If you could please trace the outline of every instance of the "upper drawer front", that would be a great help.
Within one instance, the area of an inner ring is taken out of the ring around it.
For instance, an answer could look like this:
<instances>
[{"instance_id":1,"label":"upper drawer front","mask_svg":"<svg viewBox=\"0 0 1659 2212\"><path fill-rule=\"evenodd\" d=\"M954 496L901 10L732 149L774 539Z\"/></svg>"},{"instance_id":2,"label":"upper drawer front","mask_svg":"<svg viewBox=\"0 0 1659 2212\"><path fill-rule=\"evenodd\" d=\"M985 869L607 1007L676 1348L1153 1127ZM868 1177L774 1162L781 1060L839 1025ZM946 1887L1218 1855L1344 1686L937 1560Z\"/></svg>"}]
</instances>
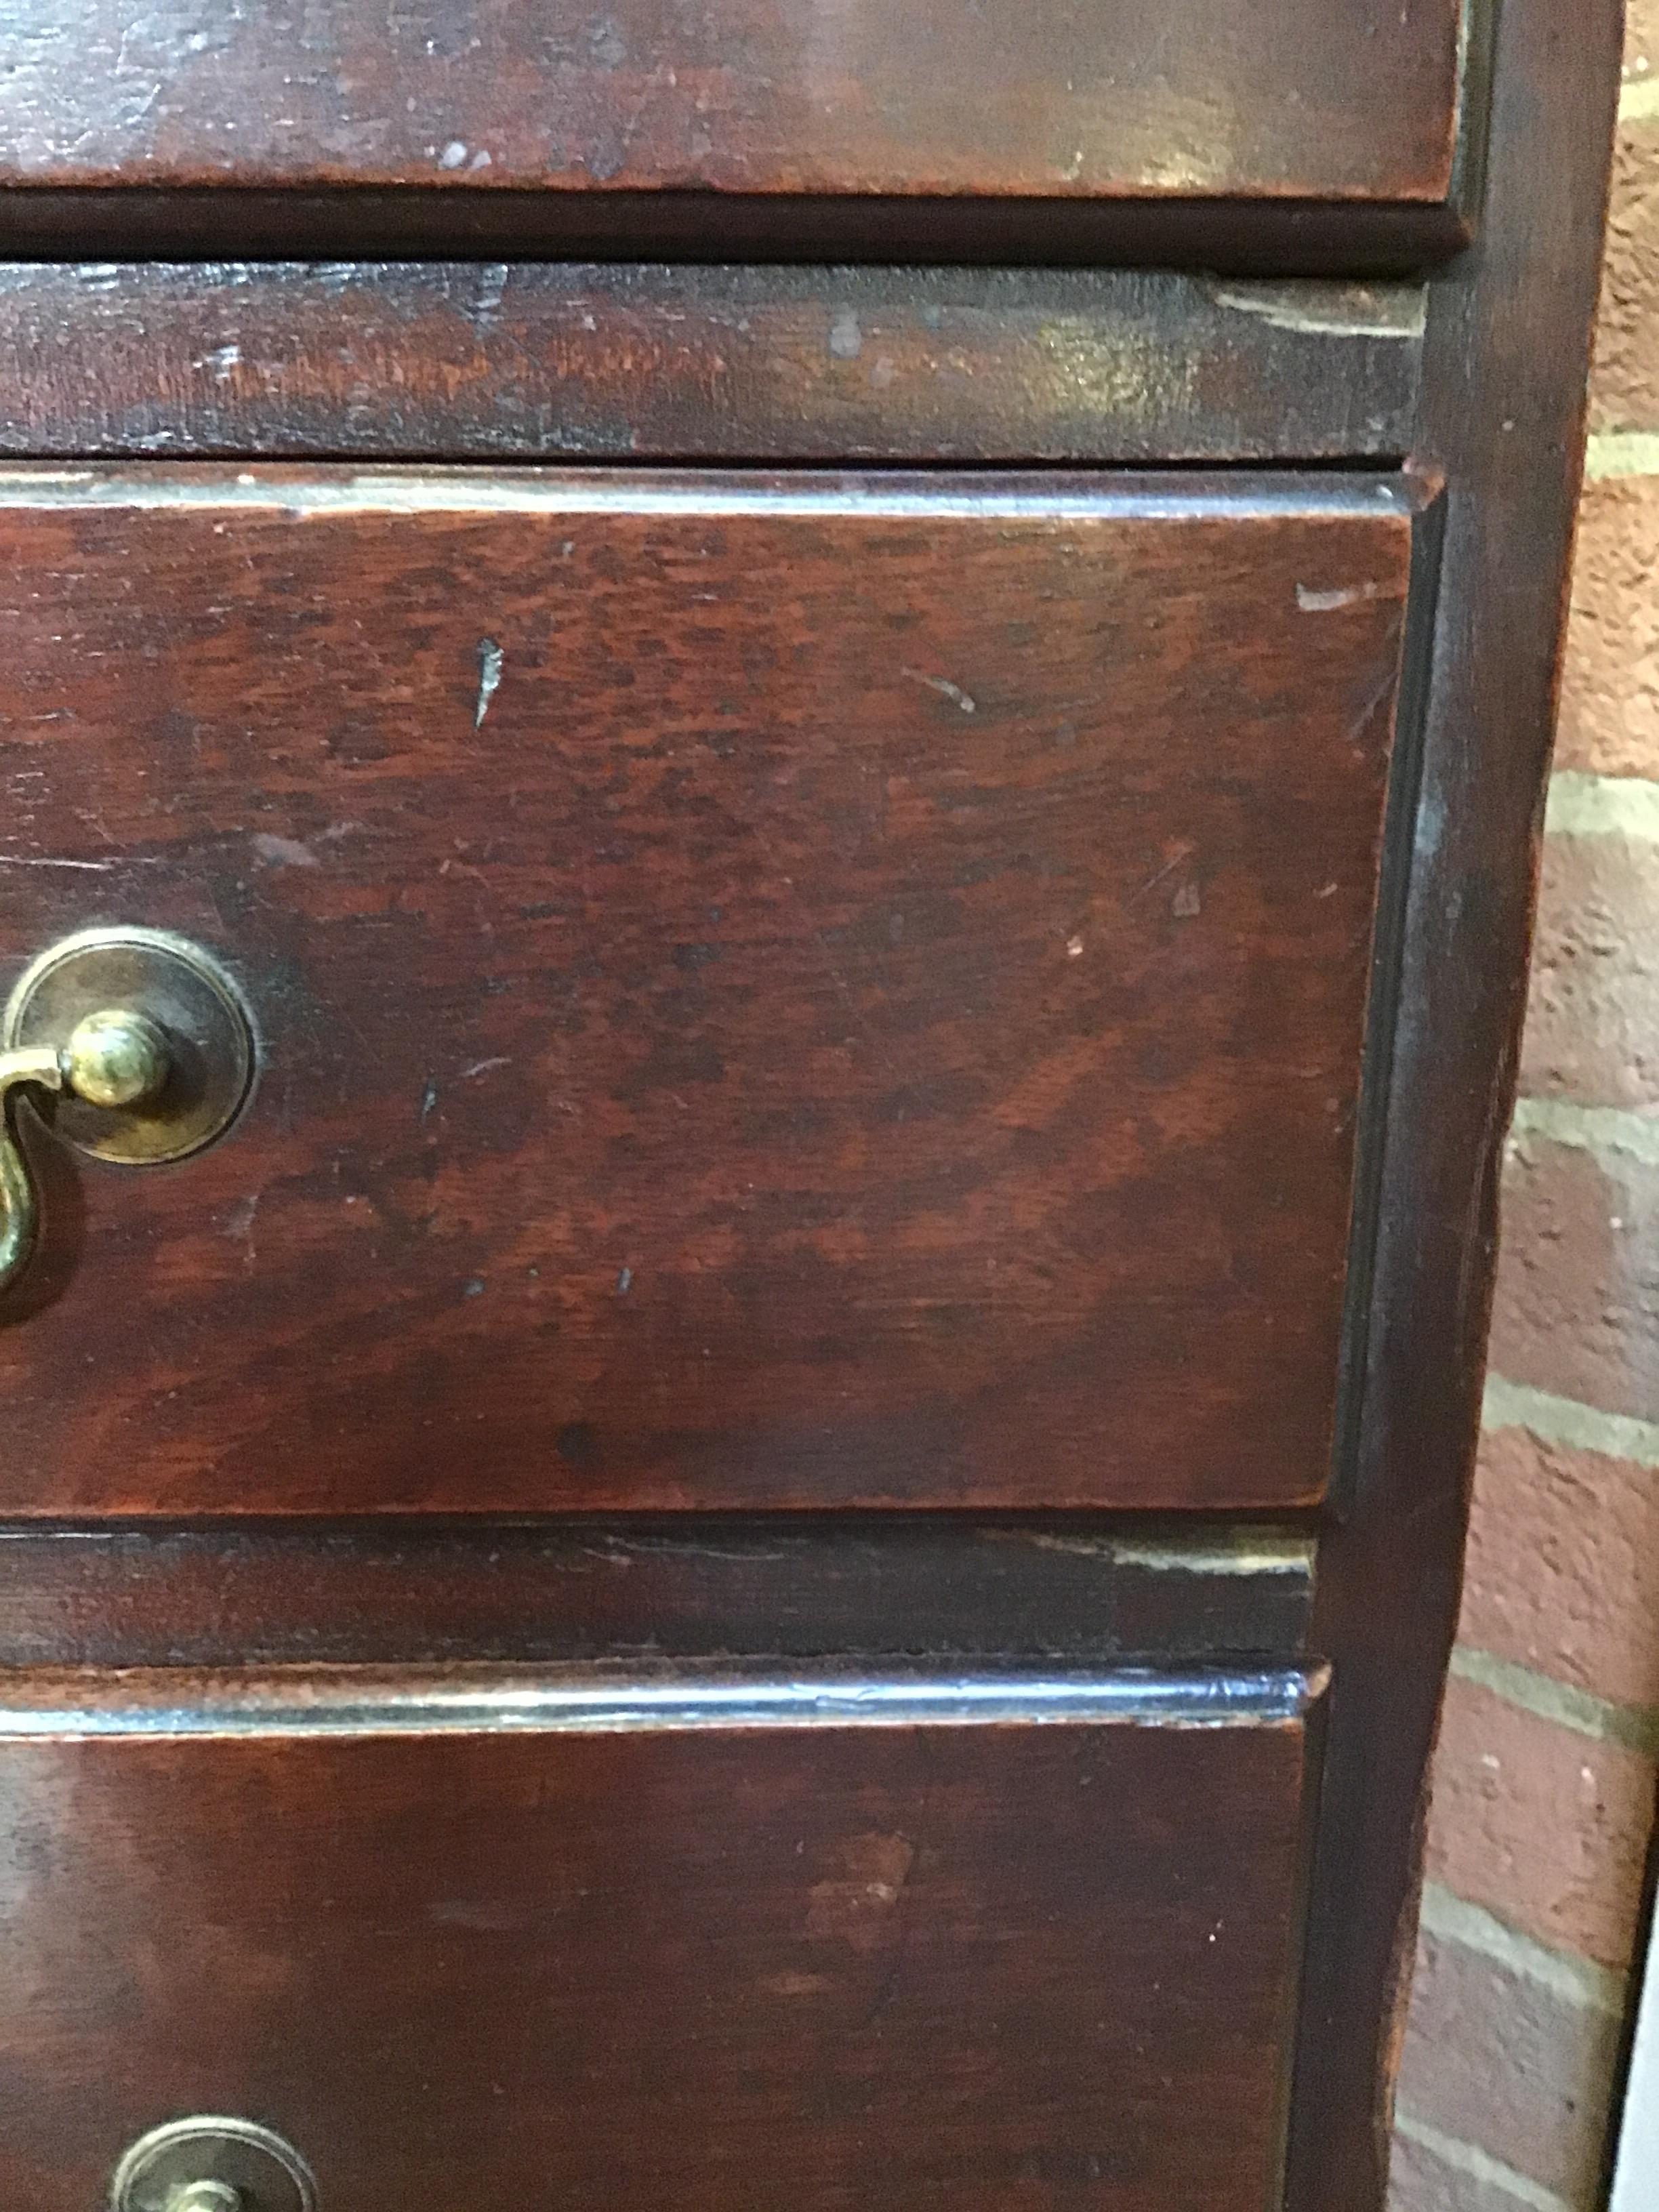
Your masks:
<instances>
[{"instance_id":1,"label":"upper drawer front","mask_svg":"<svg viewBox=\"0 0 1659 2212\"><path fill-rule=\"evenodd\" d=\"M279 2128L314 2169L321 2212L578 2207L581 2212L1266 2212L1279 2201L1279 2138L1296 1972L1310 1686L1285 1675L1194 1682L753 1684L486 1681L452 1670L427 1686L290 1675L281 1687L183 1675L42 1688L67 1704L24 1712L31 1677L14 1671L0 1718L0 2059L7 2089L0 2193L9 2212L92 2212L125 2146L162 2121L229 2112Z\"/></svg>"},{"instance_id":2,"label":"upper drawer front","mask_svg":"<svg viewBox=\"0 0 1659 2212\"><path fill-rule=\"evenodd\" d=\"M11 968L86 923L159 925L204 942L240 975L263 1033L264 1073L241 1124L217 1148L172 1169L69 1168L52 1153L44 1245L0 1328L7 1432L0 1497L6 1511L1282 1504L1318 1495L1330 1455L1375 896L1412 531L1409 495L1389 480L400 475L277 479L192 471L11 478L1 514L3 955Z\"/></svg>"},{"instance_id":3,"label":"upper drawer front","mask_svg":"<svg viewBox=\"0 0 1659 2212\"><path fill-rule=\"evenodd\" d=\"M1073 199L1208 196L1439 204L1450 188L1457 103L1461 0L925 0L849 8L833 0L620 0L589 9L535 0L420 0L389 11L380 0L337 0L325 8L224 9L167 0L137 16L120 0L37 0L15 40L0 107L0 182L39 185L524 187L571 192L705 190L732 194L1056 196Z\"/></svg>"}]
</instances>

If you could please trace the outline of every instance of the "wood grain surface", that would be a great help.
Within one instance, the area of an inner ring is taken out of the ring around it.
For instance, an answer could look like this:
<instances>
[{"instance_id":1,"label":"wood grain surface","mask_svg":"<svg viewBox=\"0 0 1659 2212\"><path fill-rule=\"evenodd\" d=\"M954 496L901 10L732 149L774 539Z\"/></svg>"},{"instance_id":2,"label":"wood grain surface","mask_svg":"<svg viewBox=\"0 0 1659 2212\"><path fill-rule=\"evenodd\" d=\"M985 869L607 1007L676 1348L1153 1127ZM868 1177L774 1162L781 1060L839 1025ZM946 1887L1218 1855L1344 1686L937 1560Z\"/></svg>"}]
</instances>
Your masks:
<instances>
[{"instance_id":1,"label":"wood grain surface","mask_svg":"<svg viewBox=\"0 0 1659 2212\"><path fill-rule=\"evenodd\" d=\"M390 12L376 0L335 0L331 7L204 12L195 0L161 0L137 15L119 0L36 0L14 27L0 112L0 183L13 185L392 185L580 192L710 189L756 195L1251 196L1441 203L1451 190L1462 8L1453 0L1190 0L1183 9L1149 9L1139 0L912 0L905 6L849 9L824 0L615 0L601 11L532 0L415 0Z\"/></svg>"},{"instance_id":2,"label":"wood grain surface","mask_svg":"<svg viewBox=\"0 0 1659 2212\"><path fill-rule=\"evenodd\" d=\"M1212 279L1160 271L578 265L538 263L141 263L0 265L0 355L8 363L0 451L83 456L548 459L1214 462L1401 458L1412 446L1424 312L1422 285Z\"/></svg>"},{"instance_id":3,"label":"wood grain surface","mask_svg":"<svg viewBox=\"0 0 1659 2212\"><path fill-rule=\"evenodd\" d=\"M241 975L265 1040L258 1094L229 1140L173 1170L76 1170L44 1144L50 1228L3 1328L6 1510L60 1513L890 1505L1280 1505L1317 1497L1328 1476L1376 880L1415 498L1405 480L535 477L238 477L210 471L15 473L0 491L4 576L5 954L14 965L80 924L125 919L196 934Z\"/></svg>"},{"instance_id":4,"label":"wood grain surface","mask_svg":"<svg viewBox=\"0 0 1659 2212\"><path fill-rule=\"evenodd\" d=\"M886 1724L801 1691L764 1724L722 1723L726 1687L666 1682L675 1714L622 1690L580 1721L517 1681L518 1726L421 1733L421 1686L365 1693L338 1733L326 1684L306 1717L304 1680L282 1692L290 1720L262 1730L243 1690L222 1711L217 1685L172 1674L155 1693L135 1677L86 1715L61 1677L41 1686L47 1705L115 1734L20 1739L28 1677L13 1678L1 1727L0 1795L15 1844L0 1860L0 2066L8 2086L0 2193L19 2212L87 2212L129 2139L189 2112L245 2113L284 2131L314 2166L324 2207L572 2203L588 2212L908 2211L938 2201L969 2211L1266 2212L1277 2201L1285 2026L1295 1976L1306 1724L1282 1689L1216 1684L1211 1726L1157 1725L1133 1685L1028 1690L996 1725L959 1720L960 1687L915 1686Z\"/></svg>"}]
</instances>

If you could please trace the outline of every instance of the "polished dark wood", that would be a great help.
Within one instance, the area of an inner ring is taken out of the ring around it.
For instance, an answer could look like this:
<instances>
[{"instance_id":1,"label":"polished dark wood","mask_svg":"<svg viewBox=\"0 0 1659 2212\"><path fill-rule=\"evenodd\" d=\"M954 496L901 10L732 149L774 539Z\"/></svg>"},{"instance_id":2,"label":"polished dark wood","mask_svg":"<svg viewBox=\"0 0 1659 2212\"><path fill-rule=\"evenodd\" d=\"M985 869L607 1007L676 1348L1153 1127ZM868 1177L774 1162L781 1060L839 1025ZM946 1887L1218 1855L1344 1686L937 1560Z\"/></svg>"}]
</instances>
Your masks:
<instances>
[{"instance_id":1,"label":"polished dark wood","mask_svg":"<svg viewBox=\"0 0 1659 2212\"><path fill-rule=\"evenodd\" d=\"M1318 1498L1329 1472L1378 856L1418 492L1407 478L1157 479L251 476L23 472L0 487L5 763L15 798L0 840L14 963L87 921L133 920L196 936L234 964L258 1014L265 1069L243 1124L218 1148L169 1172L53 1169L46 1243L3 1332L6 1510L55 1514L882 1505L1279 1507Z\"/></svg>"},{"instance_id":2,"label":"polished dark wood","mask_svg":"<svg viewBox=\"0 0 1659 2212\"><path fill-rule=\"evenodd\" d=\"M1194 0L1170 11L1130 0L913 0L903 7L848 9L822 0L617 0L601 14L531 0L416 0L391 12L374 0L204 17L191 0L160 0L136 19L118 0L36 0L11 37L0 184L15 186L392 185L478 192L526 187L568 193L711 191L749 195L1246 198L1443 203L1453 188L1458 117L1461 0Z\"/></svg>"},{"instance_id":3,"label":"polished dark wood","mask_svg":"<svg viewBox=\"0 0 1659 2212\"><path fill-rule=\"evenodd\" d=\"M1421 285L1230 281L1157 271L971 270L398 263L246 263L0 265L0 356L8 362L0 452L92 456L544 459L1197 462L1399 459L1413 443L1425 309Z\"/></svg>"},{"instance_id":4,"label":"polished dark wood","mask_svg":"<svg viewBox=\"0 0 1659 2212\"><path fill-rule=\"evenodd\" d=\"M625 1522L254 1523L213 1527L15 1528L0 1532L0 1666L9 1668L585 1660L649 1653L743 1652L795 1657L894 1651L991 1658L1024 1654L1170 1664L1243 1654L1285 1656L1306 1648L1315 1549L1309 1537L1249 1525L1061 1518L971 1524L945 1516L717 1518L678 1515Z\"/></svg>"},{"instance_id":5,"label":"polished dark wood","mask_svg":"<svg viewBox=\"0 0 1659 2212\"><path fill-rule=\"evenodd\" d=\"M1392 2086L1411 1975L1426 1771L1454 1627L1491 1298L1501 1152L1510 1115L1583 428L1583 393L1620 70L1621 7L1613 0L1565 10L1551 0L1505 0L1498 17L1482 247L1432 289L1419 453L1446 471L1440 617L1421 682L1421 795L1408 816L1409 876L1398 947L1379 998L1368 1115L1386 1132L1358 1423L1322 1553L1316 1638L1337 1660L1287 2199L1290 2212L1373 2212L1384 2202Z\"/></svg>"},{"instance_id":6,"label":"polished dark wood","mask_svg":"<svg viewBox=\"0 0 1659 2212\"><path fill-rule=\"evenodd\" d=\"M1296 1973L1310 1683L1291 1675L1162 1680L655 1675L207 1678L170 1671L156 1680L9 1676L0 1715L0 1793L15 1844L0 1861L0 2063L8 2088L0 2196L23 2212L86 2212L128 2139L189 2111L245 2112L280 2128L313 2163L324 2205L399 2212L416 2203L579 2204L592 2212L732 2212L732 2207L1036 2212L1267 2212L1278 2203L1285 2026Z\"/></svg>"}]
</instances>

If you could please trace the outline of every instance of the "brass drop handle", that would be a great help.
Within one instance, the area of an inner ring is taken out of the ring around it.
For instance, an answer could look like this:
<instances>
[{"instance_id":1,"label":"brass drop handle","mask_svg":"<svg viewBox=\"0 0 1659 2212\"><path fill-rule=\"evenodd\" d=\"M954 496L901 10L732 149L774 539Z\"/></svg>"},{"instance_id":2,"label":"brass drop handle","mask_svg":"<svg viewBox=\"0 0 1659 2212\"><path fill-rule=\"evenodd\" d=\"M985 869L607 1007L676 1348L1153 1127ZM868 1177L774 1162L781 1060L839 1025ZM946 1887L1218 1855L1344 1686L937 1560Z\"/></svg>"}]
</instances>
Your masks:
<instances>
[{"instance_id":1,"label":"brass drop handle","mask_svg":"<svg viewBox=\"0 0 1659 2212\"><path fill-rule=\"evenodd\" d=\"M38 1238L40 1206L30 1167L18 1134L15 1117L20 1099L31 1089L71 1095L89 1105L107 1109L134 1107L160 1096L171 1072L172 1058L165 1032L141 1010L124 1008L97 1010L77 1023L63 1047L23 1046L0 1054L0 1291L3 1291L26 1266Z\"/></svg>"},{"instance_id":2,"label":"brass drop handle","mask_svg":"<svg viewBox=\"0 0 1659 2212\"><path fill-rule=\"evenodd\" d=\"M0 1295L21 1274L40 1240L42 1206L17 1120L24 1100L31 1099L57 1135L95 1158L138 1165L181 1159L218 1137L236 1116L247 1094L253 1070L253 1030L235 987L212 957L191 944L162 933L135 928L98 928L64 939L33 962L11 995L0 1030ZM216 2212L205 2203L185 2212Z\"/></svg>"}]
</instances>

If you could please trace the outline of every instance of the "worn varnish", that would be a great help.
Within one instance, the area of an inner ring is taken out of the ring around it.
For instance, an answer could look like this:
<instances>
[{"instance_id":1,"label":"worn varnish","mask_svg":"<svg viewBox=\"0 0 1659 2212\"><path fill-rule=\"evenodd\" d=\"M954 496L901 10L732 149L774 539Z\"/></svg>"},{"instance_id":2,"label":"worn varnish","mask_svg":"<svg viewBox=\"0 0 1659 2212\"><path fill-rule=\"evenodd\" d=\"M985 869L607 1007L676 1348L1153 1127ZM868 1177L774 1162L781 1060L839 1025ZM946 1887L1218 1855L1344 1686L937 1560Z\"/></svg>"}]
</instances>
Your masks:
<instances>
[{"instance_id":1,"label":"worn varnish","mask_svg":"<svg viewBox=\"0 0 1659 2212\"><path fill-rule=\"evenodd\" d=\"M568 193L701 190L744 194L1230 197L1440 203L1451 192L1457 116L1460 0L1191 0L1181 9L1149 9L1139 0L912 0L905 6L849 9L817 0L719 0L699 9L665 0L618 0L601 13L528 0L418 0L390 12L375 0L337 0L327 9L204 15L192 0L161 0L137 17L117 0L37 0L11 33L0 183L37 186L385 185L483 191L530 187Z\"/></svg>"},{"instance_id":2,"label":"worn varnish","mask_svg":"<svg viewBox=\"0 0 1659 2212\"><path fill-rule=\"evenodd\" d=\"M74 925L118 919L182 929L232 962L264 1032L264 1076L242 1127L202 1158L149 1174L51 1166L52 1226L3 1328L4 1505L15 1513L945 1504L1280 1505L1318 1496L1329 1463L1376 879L1416 496L1403 481L554 477L246 477L19 475L0 494L10 656L4 674L6 951L15 964Z\"/></svg>"},{"instance_id":3,"label":"worn varnish","mask_svg":"<svg viewBox=\"0 0 1659 2212\"><path fill-rule=\"evenodd\" d=\"M125 2142L164 2116L243 2112L280 2127L314 2164L323 2203L367 2212L476 2202L580 2204L590 2212L918 2207L1044 2212L1269 2212L1278 2198L1285 2026L1295 1973L1308 1686L1284 1677L1179 1685L1012 1683L1002 1695L1014 1726L969 1717L986 1684L900 1683L885 1721L817 1685L758 1684L769 1719L724 1722L717 1680L599 1686L599 1710L573 1711L582 1681L463 1680L462 1695L517 1700L511 1729L452 1727L422 1699L453 1700L456 1682L223 1684L181 1674L113 1686L13 1678L1 1719L0 1797L21 1848L0 1859L0 2062L8 2086L0 2197L28 2212L86 2212ZM1159 1724L1159 1704L1211 1724Z\"/></svg>"},{"instance_id":4,"label":"worn varnish","mask_svg":"<svg viewBox=\"0 0 1659 2212\"><path fill-rule=\"evenodd\" d=\"M9 362L0 451L107 456L537 459L1215 462L1401 457L1412 445L1425 298L1421 284L1273 283L1127 270L817 269L475 263L243 263L0 265L0 356Z\"/></svg>"}]
</instances>

